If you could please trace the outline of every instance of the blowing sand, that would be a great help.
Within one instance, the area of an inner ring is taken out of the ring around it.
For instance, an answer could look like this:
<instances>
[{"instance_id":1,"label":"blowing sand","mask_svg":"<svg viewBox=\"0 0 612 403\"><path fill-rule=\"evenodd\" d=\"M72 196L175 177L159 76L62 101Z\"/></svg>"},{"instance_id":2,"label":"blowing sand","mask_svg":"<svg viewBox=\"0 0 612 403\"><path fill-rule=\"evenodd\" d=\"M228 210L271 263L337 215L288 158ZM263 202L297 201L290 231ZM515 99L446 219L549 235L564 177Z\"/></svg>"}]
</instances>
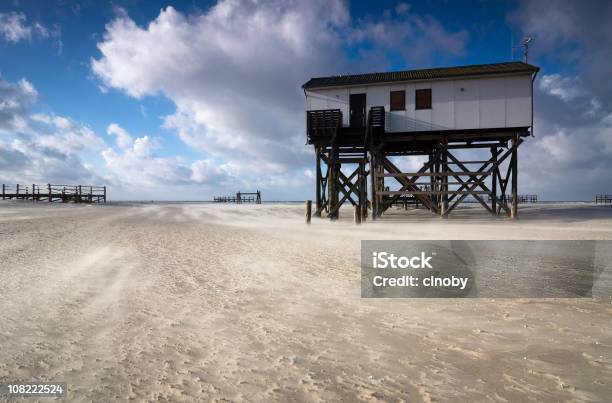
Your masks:
<instances>
[{"instance_id":1,"label":"blowing sand","mask_svg":"<svg viewBox=\"0 0 612 403\"><path fill-rule=\"evenodd\" d=\"M417 212L410 221L392 213L381 222L353 226L348 214L338 223L315 219L310 227L303 224L302 205L197 205L86 206L0 203L0 382L44 380L67 382L69 400L85 401L148 400L316 401L328 400L445 401L609 401L612 394L612 306L610 299L504 300L478 299L360 299L360 239L612 239L612 208L583 205L551 205L521 208L519 222L492 218L483 212L461 211L446 221Z\"/></svg>"}]
</instances>

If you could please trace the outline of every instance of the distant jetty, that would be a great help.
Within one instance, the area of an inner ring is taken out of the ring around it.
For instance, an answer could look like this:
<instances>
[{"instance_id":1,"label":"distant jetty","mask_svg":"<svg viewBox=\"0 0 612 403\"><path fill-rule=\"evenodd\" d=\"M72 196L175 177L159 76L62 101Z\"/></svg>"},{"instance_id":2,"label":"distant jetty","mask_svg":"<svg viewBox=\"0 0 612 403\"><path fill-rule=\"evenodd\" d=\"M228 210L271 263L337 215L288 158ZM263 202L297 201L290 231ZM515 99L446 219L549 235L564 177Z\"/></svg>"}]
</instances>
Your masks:
<instances>
[{"instance_id":1,"label":"distant jetty","mask_svg":"<svg viewBox=\"0 0 612 403\"><path fill-rule=\"evenodd\" d=\"M598 204L612 204L612 195L606 194L597 194L595 198L595 203Z\"/></svg>"},{"instance_id":2,"label":"distant jetty","mask_svg":"<svg viewBox=\"0 0 612 403\"><path fill-rule=\"evenodd\" d=\"M106 186L76 185L62 185L52 184L38 185L34 184L28 185L23 185L19 184L13 185L2 184L2 199L30 200L35 201L87 203L106 203Z\"/></svg>"},{"instance_id":3,"label":"distant jetty","mask_svg":"<svg viewBox=\"0 0 612 403\"><path fill-rule=\"evenodd\" d=\"M261 193L258 189L256 192L237 192L235 196L220 196L214 197L213 201L217 203L235 203L239 204L244 203L250 203L261 204Z\"/></svg>"}]
</instances>

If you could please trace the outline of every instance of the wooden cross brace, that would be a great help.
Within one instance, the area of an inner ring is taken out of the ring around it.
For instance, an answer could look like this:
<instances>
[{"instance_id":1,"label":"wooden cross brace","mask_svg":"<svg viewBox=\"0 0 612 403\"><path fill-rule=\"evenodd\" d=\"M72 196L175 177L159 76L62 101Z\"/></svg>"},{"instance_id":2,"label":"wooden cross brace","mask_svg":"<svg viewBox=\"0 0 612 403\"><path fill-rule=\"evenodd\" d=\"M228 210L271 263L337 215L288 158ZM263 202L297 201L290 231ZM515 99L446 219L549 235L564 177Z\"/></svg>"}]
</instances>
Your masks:
<instances>
[{"instance_id":1,"label":"wooden cross brace","mask_svg":"<svg viewBox=\"0 0 612 403\"><path fill-rule=\"evenodd\" d=\"M398 176L393 176L402 186L399 191L402 192L408 190L415 191L419 190L417 185L414 183L421 177L417 175L409 178ZM413 195L424 205L431 210L437 213L438 209L428 195L418 194ZM391 162L388 158L383 158L383 167L390 173L401 173L400 169ZM387 210L400 196L400 193L392 197L389 202L382 206L381 213ZM420 174L429 169L436 160L432 160L426 163L416 174Z\"/></svg>"},{"instance_id":2,"label":"wooden cross brace","mask_svg":"<svg viewBox=\"0 0 612 403\"><path fill-rule=\"evenodd\" d=\"M475 175L464 181L457 175L452 175L461 185L458 190L459 192L467 188L467 192L473 192L478 186L484 191L490 193L497 202L498 208L497 215L502 207L509 215L510 211L506 200L505 193L511 172L511 167L509 165L505 180L502 180L499 170L499 166L512 154L513 151L510 147L502 156L497 158L503 151L498 149L494 155L477 170L482 175ZM502 193L502 199L497 198L484 182L485 177L491 174L497 175L499 180ZM466 166L462 163L453 155L450 152L446 155L462 170L457 173L469 172ZM446 212L447 215L469 195L467 193L460 196L449 208ZM479 196L475 193L471 195L491 213L494 213L493 209ZM454 193L449 199L449 203L458 195ZM519 140L517 147L521 144L522 140ZM447 168L450 173L456 172Z\"/></svg>"},{"instance_id":3,"label":"wooden cross brace","mask_svg":"<svg viewBox=\"0 0 612 403\"><path fill-rule=\"evenodd\" d=\"M340 169L338 172L338 177L339 183L338 190L344 195L335 205L330 208L328 215L332 215L337 212L342 205L347 200L349 200L353 206L360 205L352 197L353 193L359 201L360 199L360 191L359 187L364 183L365 177L359 175L360 169L359 166L347 177ZM356 177L358 178L353 183L353 180Z\"/></svg>"},{"instance_id":4,"label":"wooden cross brace","mask_svg":"<svg viewBox=\"0 0 612 403\"><path fill-rule=\"evenodd\" d=\"M348 177L342 172L341 168L338 169L338 190L344 195L333 206L329 206L328 212L328 216L333 216L339 209L346 200L350 201L353 206L361 204L353 200L353 194L360 203L360 186L365 186L365 182L368 172L364 172L364 175L359 175L361 167L359 163L356 168ZM321 155L322 160L328 165L328 173L326 176L325 184L329 178L329 171L331 163L331 159L325 155ZM356 176L357 178L353 183Z\"/></svg>"}]
</instances>

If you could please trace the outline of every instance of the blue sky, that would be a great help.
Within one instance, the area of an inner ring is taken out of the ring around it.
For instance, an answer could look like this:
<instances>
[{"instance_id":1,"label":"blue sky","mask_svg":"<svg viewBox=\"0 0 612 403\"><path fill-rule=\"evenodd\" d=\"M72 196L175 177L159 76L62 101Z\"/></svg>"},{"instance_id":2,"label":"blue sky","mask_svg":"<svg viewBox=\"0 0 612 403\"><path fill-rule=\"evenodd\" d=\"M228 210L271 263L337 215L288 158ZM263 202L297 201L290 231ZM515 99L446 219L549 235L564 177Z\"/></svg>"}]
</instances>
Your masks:
<instances>
[{"instance_id":1,"label":"blue sky","mask_svg":"<svg viewBox=\"0 0 612 403\"><path fill-rule=\"evenodd\" d=\"M594 193L612 193L612 183L606 174L611 159L609 73L595 64L609 60L611 44L607 20L612 14L609 3L491 1L347 2L320 1L306 2L278 1L254 3L247 1L201 2L117 1L49 2L15 0L0 3L0 94L12 107L0 112L0 182L11 182L75 180L109 184L115 198L162 199L207 199L216 194L259 186L270 198L299 200L311 196L313 190L311 149L304 147L302 83L314 75L498 62L512 59L511 38L517 42L527 33L537 37L529 60L542 68L536 95L536 142L521 157L522 172L521 193L538 193L545 199L590 199ZM557 171L568 172L575 186L563 186ZM586 137L595 139L591 148L575 151ZM595 173L600 178L584 181L584 176ZM272 126L261 115L276 120Z\"/></svg>"}]
</instances>

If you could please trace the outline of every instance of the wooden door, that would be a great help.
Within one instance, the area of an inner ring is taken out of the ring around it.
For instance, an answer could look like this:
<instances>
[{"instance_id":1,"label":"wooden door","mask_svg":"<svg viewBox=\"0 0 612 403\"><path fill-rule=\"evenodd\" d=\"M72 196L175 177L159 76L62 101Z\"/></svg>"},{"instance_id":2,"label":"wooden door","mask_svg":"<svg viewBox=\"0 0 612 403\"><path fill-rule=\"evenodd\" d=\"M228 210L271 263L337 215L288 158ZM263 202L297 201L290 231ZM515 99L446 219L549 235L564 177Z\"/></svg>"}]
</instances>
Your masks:
<instances>
[{"instance_id":1,"label":"wooden door","mask_svg":"<svg viewBox=\"0 0 612 403\"><path fill-rule=\"evenodd\" d=\"M361 128L365 127L366 115L366 93L361 93L359 94L350 94L350 98L349 102L350 106L350 128Z\"/></svg>"}]
</instances>

